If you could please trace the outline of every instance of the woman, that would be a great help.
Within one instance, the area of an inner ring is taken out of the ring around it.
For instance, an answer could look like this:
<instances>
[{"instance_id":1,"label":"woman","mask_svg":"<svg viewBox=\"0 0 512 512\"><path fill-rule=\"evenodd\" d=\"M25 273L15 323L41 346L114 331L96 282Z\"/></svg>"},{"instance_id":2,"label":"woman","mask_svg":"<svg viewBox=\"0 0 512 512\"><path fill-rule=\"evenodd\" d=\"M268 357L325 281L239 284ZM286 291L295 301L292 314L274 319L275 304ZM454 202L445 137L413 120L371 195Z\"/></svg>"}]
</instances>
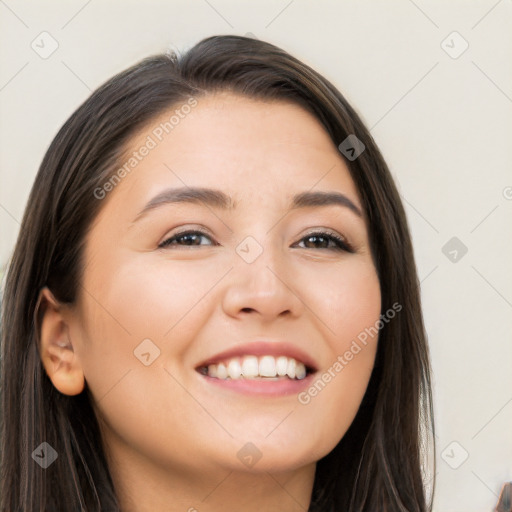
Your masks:
<instances>
[{"instance_id":1,"label":"woman","mask_svg":"<svg viewBox=\"0 0 512 512\"><path fill-rule=\"evenodd\" d=\"M386 164L359 117L333 85L303 63L271 44L237 35L207 37L181 57L161 55L150 58L117 75L93 93L62 127L46 153L32 190L6 280L2 322L2 409L1 510L109 510L428 511L421 466L426 432L433 429L429 359L411 240L402 204Z\"/></svg>"}]
</instances>

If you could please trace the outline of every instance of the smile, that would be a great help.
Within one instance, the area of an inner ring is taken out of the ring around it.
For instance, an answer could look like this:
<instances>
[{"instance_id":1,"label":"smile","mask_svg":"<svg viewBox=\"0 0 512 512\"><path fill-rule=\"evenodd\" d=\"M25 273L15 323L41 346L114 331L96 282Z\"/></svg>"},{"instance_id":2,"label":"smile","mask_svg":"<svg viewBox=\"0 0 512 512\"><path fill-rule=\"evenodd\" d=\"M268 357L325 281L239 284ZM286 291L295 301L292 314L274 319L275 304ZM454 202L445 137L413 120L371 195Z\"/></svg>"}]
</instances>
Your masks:
<instances>
[{"instance_id":1,"label":"smile","mask_svg":"<svg viewBox=\"0 0 512 512\"><path fill-rule=\"evenodd\" d=\"M233 357L218 363L202 367L198 370L204 375L221 380L232 379L232 380L249 379L269 379L276 380L283 379L300 380L304 379L311 370L306 367L305 364L293 358L282 355L277 357L270 355L265 355L258 357L254 355L247 355L242 357Z\"/></svg>"},{"instance_id":2,"label":"smile","mask_svg":"<svg viewBox=\"0 0 512 512\"><path fill-rule=\"evenodd\" d=\"M295 343L279 340L255 340L251 342L234 346L203 360L195 367L196 371L206 383L214 386L218 389L233 391L247 395L271 396L275 397L296 394L300 392L310 384L319 366L315 360Z\"/></svg>"}]
</instances>

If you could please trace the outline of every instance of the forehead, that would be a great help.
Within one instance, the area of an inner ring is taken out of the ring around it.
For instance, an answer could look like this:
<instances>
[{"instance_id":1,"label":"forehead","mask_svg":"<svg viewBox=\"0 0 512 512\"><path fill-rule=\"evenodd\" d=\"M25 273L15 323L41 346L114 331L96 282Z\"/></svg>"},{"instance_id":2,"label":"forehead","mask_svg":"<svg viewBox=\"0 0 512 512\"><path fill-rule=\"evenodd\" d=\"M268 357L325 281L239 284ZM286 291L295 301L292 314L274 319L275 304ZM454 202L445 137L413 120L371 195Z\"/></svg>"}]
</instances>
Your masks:
<instances>
[{"instance_id":1,"label":"forehead","mask_svg":"<svg viewBox=\"0 0 512 512\"><path fill-rule=\"evenodd\" d=\"M181 105L175 105L152 121L132 138L120 166L129 162L136 164L116 187L113 202L129 198L128 204L139 203L169 187L206 187L222 189L233 198L235 205L241 199L254 198L256 204L284 206L292 195L309 190L335 190L348 195L356 203L358 194L345 162L323 126L312 114L297 104L279 100L265 101L225 92L197 98L197 105L178 116ZM143 146L150 147L143 157L139 156Z\"/></svg>"}]
</instances>

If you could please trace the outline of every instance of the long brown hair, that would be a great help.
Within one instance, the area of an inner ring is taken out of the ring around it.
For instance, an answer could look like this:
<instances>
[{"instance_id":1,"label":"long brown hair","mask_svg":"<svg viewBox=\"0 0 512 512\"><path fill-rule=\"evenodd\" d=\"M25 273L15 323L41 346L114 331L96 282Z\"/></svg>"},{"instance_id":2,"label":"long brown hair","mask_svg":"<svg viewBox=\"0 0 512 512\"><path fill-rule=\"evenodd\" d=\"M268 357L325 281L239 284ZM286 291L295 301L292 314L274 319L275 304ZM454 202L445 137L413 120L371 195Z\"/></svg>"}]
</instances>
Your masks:
<instances>
[{"instance_id":1,"label":"long brown hair","mask_svg":"<svg viewBox=\"0 0 512 512\"><path fill-rule=\"evenodd\" d=\"M285 100L300 104L318 118L337 147L348 135L356 135L366 148L357 159L345 159L367 215L370 244L380 283L383 313L397 303L403 306L401 313L381 328L375 364L364 398L352 424L337 446L317 464L310 511L334 512L379 511L425 512L433 506L426 496L422 463L430 445L435 446L429 356L411 239L402 203L387 166L368 129L340 92L321 75L278 47L256 39L231 35L207 37L181 56L164 54L153 56L116 75L95 91L70 117L53 140L40 166L27 204L16 246L8 268L2 306L0 388L1 397L0 512L53 510L120 511L102 445L100 432L87 389L75 397L58 393L45 372L38 351L37 297L45 284L60 302L74 303L83 273L84 237L103 204L93 193L114 174L130 138L157 116L179 102L225 89L254 98ZM44 441L57 451L58 458L45 471L32 460L31 453Z\"/></svg>"}]
</instances>

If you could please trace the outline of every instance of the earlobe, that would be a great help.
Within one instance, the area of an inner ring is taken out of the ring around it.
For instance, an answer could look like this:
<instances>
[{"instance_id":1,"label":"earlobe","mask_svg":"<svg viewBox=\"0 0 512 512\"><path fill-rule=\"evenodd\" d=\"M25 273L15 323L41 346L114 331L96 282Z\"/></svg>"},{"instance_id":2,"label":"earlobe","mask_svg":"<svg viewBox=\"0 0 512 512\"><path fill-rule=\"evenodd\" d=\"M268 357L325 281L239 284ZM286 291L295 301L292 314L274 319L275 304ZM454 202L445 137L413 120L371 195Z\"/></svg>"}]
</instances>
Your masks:
<instances>
[{"instance_id":1,"label":"earlobe","mask_svg":"<svg viewBox=\"0 0 512 512\"><path fill-rule=\"evenodd\" d=\"M42 362L48 376L55 387L62 393L68 395L76 395L82 392L84 388L84 376L82 368L74 349L69 334L69 327L64 316L62 307L48 288L44 287L41 291L38 300L35 316L39 333L39 351Z\"/></svg>"}]
</instances>

